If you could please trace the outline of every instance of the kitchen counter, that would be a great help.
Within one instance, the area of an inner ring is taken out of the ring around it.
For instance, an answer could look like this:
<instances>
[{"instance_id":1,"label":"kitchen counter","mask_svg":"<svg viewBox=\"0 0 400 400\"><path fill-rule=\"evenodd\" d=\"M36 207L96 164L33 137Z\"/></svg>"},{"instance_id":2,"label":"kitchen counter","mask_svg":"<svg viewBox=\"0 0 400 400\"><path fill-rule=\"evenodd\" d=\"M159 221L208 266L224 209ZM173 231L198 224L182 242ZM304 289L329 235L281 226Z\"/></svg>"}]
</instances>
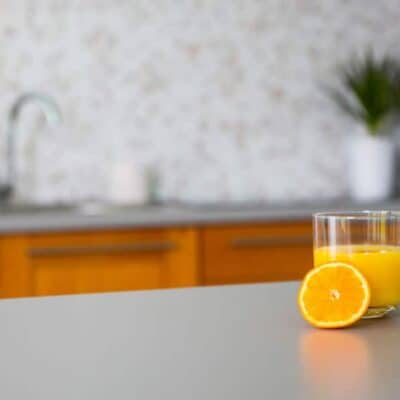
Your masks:
<instances>
[{"instance_id":1,"label":"kitchen counter","mask_svg":"<svg viewBox=\"0 0 400 400\"><path fill-rule=\"evenodd\" d=\"M0 332L0 391L3 398L10 400L33 398L42 400L93 399L190 400L297 399L303 400L360 399L397 399L400 391L400 382L396 374L400 367L400 314L396 312L390 317L375 321L364 321L346 330L318 330L310 327L300 318L296 305L297 284L286 283L160 291L78 296L67 296L0 301L0 318L2 325Z\"/></svg>"},{"instance_id":2,"label":"kitchen counter","mask_svg":"<svg viewBox=\"0 0 400 400\"><path fill-rule=\"evenodd\" d=\"M271 205L248 204L240 205L229 204L201 205L178 205L131 207L116 207L104 205L93 205L70 207L33 207L26 209L22 207L0 208L0 233L81 230L108 228L119 228L142 227L198 225L233 223L245 223L283 221L309 220L313 212L335 210L389 209L394 210L400 210L400 200L394 200L385 202L360 204L347 200L340 201L293 204Z\"/></svg>"}]
</instances>

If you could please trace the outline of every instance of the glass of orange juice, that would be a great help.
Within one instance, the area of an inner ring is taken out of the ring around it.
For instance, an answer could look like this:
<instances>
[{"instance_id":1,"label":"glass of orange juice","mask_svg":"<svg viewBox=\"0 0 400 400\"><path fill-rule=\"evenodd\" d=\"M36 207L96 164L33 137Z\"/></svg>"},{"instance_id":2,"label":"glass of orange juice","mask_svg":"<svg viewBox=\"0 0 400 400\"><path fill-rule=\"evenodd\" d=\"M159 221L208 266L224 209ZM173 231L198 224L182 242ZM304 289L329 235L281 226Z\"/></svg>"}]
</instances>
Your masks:
<instances>
[{"instance_id":1,"label":"glass of orange juice","mask_svg":"<svg viewBox=\"0 0 400 400\"><path fill-rule=\"evenodd\" d=\"M364 318L378 318L395 309L396 305L400 304L400 212L384 211L361 211L359 212L342 212L316 213L313 217L314 247L314 266L332 262L342 262L350 264L357 268L368 280L371 291L371 299L370 306Z\"/></svg>"}]
</instances>

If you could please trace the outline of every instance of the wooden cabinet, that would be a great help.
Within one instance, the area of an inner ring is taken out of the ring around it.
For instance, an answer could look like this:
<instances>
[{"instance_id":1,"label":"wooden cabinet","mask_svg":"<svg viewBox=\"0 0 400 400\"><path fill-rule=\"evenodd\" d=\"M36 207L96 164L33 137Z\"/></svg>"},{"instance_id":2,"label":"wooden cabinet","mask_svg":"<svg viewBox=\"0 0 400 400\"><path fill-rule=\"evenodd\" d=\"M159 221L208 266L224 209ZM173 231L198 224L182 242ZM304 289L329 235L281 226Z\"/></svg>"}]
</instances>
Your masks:
<instances>
[{"instance_id":1,"label":"wooden cabinet","mask_svg":"<svg viewBox=\"0 0 400 400\"><path fill-rule=\"evenodd\" d=\"M262 225L246 225L211 227L204 228L201 233L202 247L202 282L207 285L293 280L300 279L312 266L312 230L311 223L273 223Z\"/></svg>"},{"instance_id":2,"label":"wooden cabinet","mask_svg":"<svg viewBox=\"0 0 400 400\"><path fill-rule=\"evenodd\" d=\"M34 296L182 287L201 285L228 284L300 279L312 265L311 223L292 223L279 223L178 228L161 228L102 231L37 234L3 235L0 239L0 297Z\"/></svg>"},{"instance_id":3,"label":"wooden cabinet","mask_svg":"<svg viewBox=\"0 0 400 400\"><path fill-rule=\"evenodd\" d=\"M0 297L8 297L82 293L192 286L198 284L197 230L189 228L177 229L154 229L121 231L57 233L42 235L26 235L6 236L0 239Z\"/></svg>"}]
</instances>

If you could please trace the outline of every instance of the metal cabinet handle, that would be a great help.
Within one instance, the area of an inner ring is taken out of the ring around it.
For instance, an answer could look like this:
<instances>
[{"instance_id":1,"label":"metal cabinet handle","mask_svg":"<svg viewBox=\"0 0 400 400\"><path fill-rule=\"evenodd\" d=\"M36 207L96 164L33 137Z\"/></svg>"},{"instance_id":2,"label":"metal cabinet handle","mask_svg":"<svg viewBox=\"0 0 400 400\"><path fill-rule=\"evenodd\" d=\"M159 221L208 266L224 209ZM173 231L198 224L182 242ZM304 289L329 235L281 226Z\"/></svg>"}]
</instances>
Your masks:
<instances>
[{"instance_id":1,"label":"metal cabinet handle","mask_svg":"<svg viewBox=\"0 0 400 400\"><path fill-rule=\"evenodd\" d=\"M278 237L280 236L269 237L265 237L261 236L257 237L241 237L232 239L230 243L233 248L250 248L265 247L288 246L298 246L312 244L312 239L311 235L305 235L303 236L294 236L290 237L286 236Z\"/></svg>"},{"instance_id":2,"label":"metal cabinet handle","mask_svg":"<svg viewBox=\"0 0 400 400\"><path fill-rule=\"evenodd\" d=\"M27 252L29 257L49 257L72 256L106 255L125 253L138 253L161 252L173 250L177 247L176 243L169 241L151 241L147 242L140 242L115 244L93 245L62 246L58 247L36 247L30 248Z\"/></svg>"}]
</instances>

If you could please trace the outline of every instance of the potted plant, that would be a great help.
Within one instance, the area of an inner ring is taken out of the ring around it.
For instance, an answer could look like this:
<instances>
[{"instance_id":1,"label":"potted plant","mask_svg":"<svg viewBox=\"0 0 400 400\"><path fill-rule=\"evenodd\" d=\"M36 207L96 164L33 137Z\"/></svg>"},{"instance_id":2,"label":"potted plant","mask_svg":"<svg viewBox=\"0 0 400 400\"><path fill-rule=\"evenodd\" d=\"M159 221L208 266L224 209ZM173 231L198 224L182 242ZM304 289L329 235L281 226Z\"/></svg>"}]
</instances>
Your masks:
<instances>
[{"instance_id":1,"label":"potted plant","mask_svg":"<svg viewBox=\"0 0 400 400\"><path fill-rule=\"evenodd\" d=\"M348 179L350 195L357 200L366 201L382 200L389 197L393 194L396 150L395 139L400 101L400 72L399 63L390 57L376 58L372 52L367 52L365 56L352 62L341 69L340 79L341 87L337 89L330 89L331 94L339 107L357 122L357 129L348 139L347 147L348 155Z\"/></svg>"}]
</instances>

